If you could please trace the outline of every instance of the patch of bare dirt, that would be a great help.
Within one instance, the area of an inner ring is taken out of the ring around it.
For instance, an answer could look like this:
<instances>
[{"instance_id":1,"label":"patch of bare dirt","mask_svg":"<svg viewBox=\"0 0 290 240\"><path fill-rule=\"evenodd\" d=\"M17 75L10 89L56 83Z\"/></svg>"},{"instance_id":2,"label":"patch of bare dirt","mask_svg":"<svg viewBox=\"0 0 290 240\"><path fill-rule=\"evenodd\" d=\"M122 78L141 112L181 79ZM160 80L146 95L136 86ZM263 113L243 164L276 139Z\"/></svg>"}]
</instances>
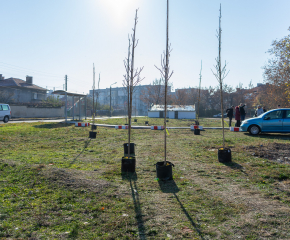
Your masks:
<instances>
[{"instance_id":1,"label":"patch of bare dirt","mask_svg":"<svg viewBox=\"0 0 290 240\"><path fill-rule=\"evenodd\" d=\"M265 158L269 160L284 164L290 164L290 144L280 143L271 143L266 145L252 146L248 146L244 148L254 156L260 157L261 158Z\"/></svg>"},{"instance_id":2,"label":"patch of bare dirt","mask_svg":"<svg viewBox=\"0 0 290 240\"><path fill-rule=\"evenodd\" d=\"M57 184L68 188L77 189L84 189L97 193L108 187L110 185L107 181L100 179L98 179L99 173L94 171L85 171L69 169L65 169L48 167L43 167L45 168L42 168L41 174L47 178L50 181Z\"/></svg>"}]
</instances>

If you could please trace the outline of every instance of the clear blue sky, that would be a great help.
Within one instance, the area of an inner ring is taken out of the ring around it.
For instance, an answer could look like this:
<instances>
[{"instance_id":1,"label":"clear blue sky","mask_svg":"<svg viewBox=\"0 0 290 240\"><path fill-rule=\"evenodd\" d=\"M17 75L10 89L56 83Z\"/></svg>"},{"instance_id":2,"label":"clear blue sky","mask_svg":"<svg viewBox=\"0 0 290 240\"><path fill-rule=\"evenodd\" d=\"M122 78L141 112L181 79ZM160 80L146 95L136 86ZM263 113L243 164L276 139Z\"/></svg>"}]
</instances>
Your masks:
<instances>
[{"instance_id":1,"label":"clear blue sky","mask_svg":"<svg viewBox=\"0 0 290 240\"><path fill-rule=\"evenodd\" d=\"M0 71L6 78L11 77L24 79L27 74L33 76L34 84L44 87L62 89L64 82L64 76L68 74L68 91L81 92L87 93L92 87L93 72L92 67L95 62L96 73L101 72L100 88L109 87L112 83L117 82L116 86L122 87L122 80L125 73L123 61L127 55L128 39L128 34L132 32L134 21L135 9L139 8L139 19L136 35L140 42L136 49L135 66L139 67L144 66L142 77L146 77L141 84L148 84L160 76L154 65L160 65L161 54L165 50L166 10L166 0L14 0L0 1L1 16L0 27L1 31L0 46L1 57L0 62ZM219 5L222 4L222 61L228 61L229 76L224 81L235 87L241 82L245 88L252 79L254 85L263 81L263 73L262 66L266 63L269 56L267 52L273 40L281 38L289 34L290 19L289 14L290 0L246 0L240 1L230 0L212 1L192 0L170 0L170 6L169 39L173 49L170 60L170 65L174 73L171 80L175 89L198 85L201 59L203 63L202 82L202 87L217 86L217 81L211 71L214 67L218 51L218 42L216 36L216 31L218 27Z\"/></svg>"}]
</instances>

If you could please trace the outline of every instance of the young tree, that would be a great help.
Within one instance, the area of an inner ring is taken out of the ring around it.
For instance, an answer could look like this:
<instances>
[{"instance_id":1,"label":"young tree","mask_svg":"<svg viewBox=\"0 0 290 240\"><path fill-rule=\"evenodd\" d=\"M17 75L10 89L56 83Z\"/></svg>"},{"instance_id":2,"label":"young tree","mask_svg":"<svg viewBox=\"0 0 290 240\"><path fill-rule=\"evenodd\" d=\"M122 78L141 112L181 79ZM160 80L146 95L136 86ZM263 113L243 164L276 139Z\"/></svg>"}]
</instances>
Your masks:
<instances>
[{"instance_id":1,"label":"young tree","mask_svg":"<svg viewBox=\"0 0 290 240\"><path fill-rule=\"evenodd\" d=\"M200 116L199 115L200 100L200 96L201 84L202 74L201 76L202 68L202 60L201 62L200 77L199 85L199 89L198 102L198 113L197 117L198 121Z\"/></svg>"},{"instance_id":2,"label":"young tree","mask_svg":"<svg viewBox=\"0 0 290 240\"><path fill-rule=\"evenodd\" d=\"M135 36L136 32L136 26L138 21L137 12L138 14L138 9L136 9L136 11L134 23L133 34L131 35L131 39L132 45L129 38L128 58L124 59L124 63L126 71L126 75L124 75L123 86L127 89L128 97L128 157L130 157L130 151L131 131L131 127L132 105L132 98L135 86L139 84L144 78L142 80L140 77L141 71L142 73L143 67L134 69L134 59L135 49L138 45L138 41ZM130 46L131 48L131 53L130 50Z\"/></svg>"},{"instance_id":3,"label":"young tree","mask_svg":"<svg viewBox=\"0 0 290 240\"><path fill-rule=\"evenodd\" d=\"M93 124L94 126L95 114L95 100L94 96L95 92L95 67L93 62L93 88L92 86L93 90L93 117L92 115L93 119Z\"/></svg>"},{"instance_id":4,"label":"young tree","mask_svg":"<svg viewBox=\"0 0 290 240\"><path fill-rule=\"evenodd\" d=\"M222 68L221 63L221 35L222 31L221 26L221 4L220 6L219 27L218 34L217 36L219 44L218 51L218 56L216 59L216 63L215 70L216 68L216 73L213 72L214 76L215 76L219 83L220 93L221 110L222 116L222 120L223 138L223 148L225 148L224 126L223 105L223 81L227 75L228 73L226 69L226 61L225 64Z\"/></svg>"},{"instance_id":5,"label":"young tree","mask_svg":"<svg viewBox=\"0 0 290 240\"><path fill-rule=\"evenodd\" d=\"M168 33L169 27L168 29L169 21L168 23L169 15L169 0L167 0L167 12L166 31L166 50L161 57L161 68L159 68L156 66L155 66L160 72L162 79L164 79L165 92L164 97L164 130L165 128L164 135L164 167L166 164L166 145L167 147L166 140L167 135L166 126L167 104L167 88L169 80L171 77L173 73L173 70L170 74L169 59L169 58L171 50L169 43L168 45L169 39Z\"/></svg>"}]
</instances>

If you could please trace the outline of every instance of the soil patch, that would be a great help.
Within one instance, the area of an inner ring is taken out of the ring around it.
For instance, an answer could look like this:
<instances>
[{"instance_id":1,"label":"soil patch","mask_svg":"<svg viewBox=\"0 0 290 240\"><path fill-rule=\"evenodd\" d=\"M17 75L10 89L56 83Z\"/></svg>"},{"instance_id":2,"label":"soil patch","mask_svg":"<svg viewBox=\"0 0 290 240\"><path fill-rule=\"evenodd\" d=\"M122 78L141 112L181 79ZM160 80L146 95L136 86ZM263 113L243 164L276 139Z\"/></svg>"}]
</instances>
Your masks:
<instances>
[{"instance_id":1,"label":"soil patch","mask_svg":"<svg viewBox=\"0 0 290 240\"><path fill-rule=\"evenodd\" d=\"M92 171L85 171L69 169L54 168L50 167L44 167L46 168L42 168L41 174L45 177L50 181L59 185L70 188L75 189L84 189L97 193L108 187L110 185L109 182L105 181L106 180L97 179L99 173Z\"/></svg>"},{"instance_id":2,"label":"soil patch","mask_svg":"<svg viewBox=\"0 0 290 240\"><path fill-rule=\"evenodd\" d=\"M243 149L245 149L254 156L267 159L273 161L284 164L290 164L290 144L280 143L271 143L266 145L252 146L248 146Z\"/></svg>"}]
</instances>

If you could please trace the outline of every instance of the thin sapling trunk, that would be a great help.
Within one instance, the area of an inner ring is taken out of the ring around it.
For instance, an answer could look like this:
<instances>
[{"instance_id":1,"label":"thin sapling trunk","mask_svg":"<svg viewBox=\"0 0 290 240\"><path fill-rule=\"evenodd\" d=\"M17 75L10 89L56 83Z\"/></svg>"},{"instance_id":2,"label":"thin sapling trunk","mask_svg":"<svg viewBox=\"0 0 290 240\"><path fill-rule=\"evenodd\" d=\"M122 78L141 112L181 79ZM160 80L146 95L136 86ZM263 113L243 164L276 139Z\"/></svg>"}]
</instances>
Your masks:
<instances>
[{"instance_id":1,"label":"thin sapling trunk","mask_svg":"<svg viewBox=\"0 0 290 240\"><path fill-rule=\"evenodd\" d=\"M167 90L168 82L173 73L172 71L169 75L169 58L171 50L170 48L169 41L169 0L167 0L167 10L166 29L166 50L162 57L161 58L161 68L159 68L155 66L160 72L161 74L161 76L164 80L164 84L165 90L164 88L165 93L164 98L164 166L166 165L167 157L167 130L166 126L167 106Z\"/></svg>"},{"instance_id":2,"label":"thin sapling trunk","mask_svg":"<svg viewBox=\"0 0 290 240\"><path fill-rule=\"evenodd\" d=\"M135 37L136 31L136 26L138 21L137 12L138 14L138 9L136 9L136 11L134 23L133 33L131 37L132 44L130 44L130 39L129 37L128 58L124 60L125 69L127 74L124 76L125 80L123 82L124 87L126 87L128 96L128 149L128 158L130 158L130 153L131 131L131 127L132 107L132 98L135 86L140 83L143 79L140 79L140 74L143 69L143 67L139 69L134 69L134 60L135 48L136 48L138 44L138 39L137 41ZM130 49L131 47L131 51L130 53Z\"/></svg>"},{"instance_id":3,"label":"thin sapling trunk","mask_svg":"<svg viewBox=\"0 0 290 240\"><path fill-rule=\"evenodd\" d=\"M199 89L198 105L198 113L197 118L199 122L199 118L200 116L199 117L200 103L200 96L201 84L202 74L201 76L202 68L202 60L201 63L201 67L200 74Z\"/></svg>"},{"instance_id":4,"label":"thin sapling trunk","mask_svg":"<svg viewBox=\"0 0 290 240\"><path fill-rule=\"evenodd\" d=\"M228 73L226 69L226 61L224 67L221 66L221 35L222 31L221 26L221 6L220 4L220 9L219 24L219 28L217 37L219 42L218 53L218 58L216 59L216 63L217 63L215 67L216 71L216 73L213 72L219 83L220 88L221 106L222 121L223 139L223 148L225 148L225 140L224 129L224 125L223 106L223 81L227 75Z\"/></svg>"}]
</instances>

